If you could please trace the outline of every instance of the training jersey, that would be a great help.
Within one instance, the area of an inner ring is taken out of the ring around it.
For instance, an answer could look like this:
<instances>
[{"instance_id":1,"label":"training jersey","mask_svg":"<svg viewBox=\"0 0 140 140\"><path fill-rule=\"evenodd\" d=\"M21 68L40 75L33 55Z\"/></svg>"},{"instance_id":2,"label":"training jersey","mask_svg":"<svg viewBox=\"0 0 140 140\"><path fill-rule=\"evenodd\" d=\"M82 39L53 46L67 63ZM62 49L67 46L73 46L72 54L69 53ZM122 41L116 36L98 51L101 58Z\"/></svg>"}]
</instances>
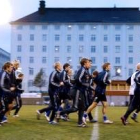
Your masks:
<instances>
[{"instance_id":1,"label":"training jersey","mask_svg":"<svg viewBox=\"0 0 140 140\"><path fill-rule=\"evenodd\" d=\"M72 84L70 82L70 78L66 71L64 69L60 74L60 82L63 82L64 84L62 87L61 85L60 92L69 92L70 88L71 86L72 88Z\"/></svg>"},{"instance_id":2,"label":"training jersey","mask_svg":"<svg viewBox=\"0 0 140 140\"><path fill-rule=\"evenodd\" d=\"M10 89L12 86L12 84L10 74L5 71L2 73L0 84L0 86L3 92L10 93L11 93Z\"/></svg>"},{"instance_id":3,"label":"training jersey","mask_svg":"<svg viewBox=\"0 0 140 140\"><path fill-rule=\"evenodd\" d=\"M95 83L96 81L97 87L103 88L101 89L106 89L106 87L109 83L110 85L110 76L109 71L103 70L104 71L100 72L96 78Z\"/></svg>"},{"instance_id":4,"label":"training jersey","mask_svg":"<svg viewBox=\"0 0 140 140\"><path fill-rule=\"evenodd\" d=\"M135 80L135 76L138 71L136 71L132 74L131 79L131 83L129 91L129 95L134 95L134 91L136 86Z\"/></svg>"},{"instance_id":5,"label":"training jersey","mask_svg":"<svg viewBox=\"0 0 140 140\"><path fill-rule=\"evenodd\" d=\"M54 71L50 74L49 81L49 89L54 89L54 90L59 88L60 86L60 71L54 70L56 71Z\"/></svg>"},{"instance_id":6,"label":"training jersey","mask_svg":"<svg viewBox=\"0 0 140 140\"><path fill-rule=\"evenodd\" d=\"M90 79L89 82L87 82L87 78L90 78L91 77L89 71L89 70L84 67L81 67L78 71L76 75L75 76L75 87L80 90L87 90L85 89L89 88L90 83Z\"/></svg>"}]
</instances>

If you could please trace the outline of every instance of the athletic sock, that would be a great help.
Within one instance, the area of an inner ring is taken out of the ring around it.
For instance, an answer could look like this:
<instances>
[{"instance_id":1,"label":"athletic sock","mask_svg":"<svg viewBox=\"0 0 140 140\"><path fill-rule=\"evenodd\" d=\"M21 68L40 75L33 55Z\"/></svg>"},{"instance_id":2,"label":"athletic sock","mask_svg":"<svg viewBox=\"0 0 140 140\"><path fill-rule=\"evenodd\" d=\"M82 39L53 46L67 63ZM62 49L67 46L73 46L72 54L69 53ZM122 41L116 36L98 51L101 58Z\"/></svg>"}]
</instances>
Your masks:
<instances>
[{"instance_id":1,"label":"athletic sock","mask_svg":"<svg viewBox=\"0 0 140 140\"><path fill-rule=\"evenodd\" d=\"M107 120L107 116L105 115L103 115L103 121L106 121Z\"/></svg>"},{"instance_id":2,"label":"athletic sock","mask_svg":"<svg viewBox=\"0 0 140 140\"><path fill-rule=\"evenodd\" d=\"M86 118L87 118L87 113L84 113L83 117Z\"/></svg>"},{"instance_id":3,"label":"athletic sock","mask_svg":"<svg viewBox=\"0 0 140 140\"><path fill-rule=\"evenodd\" d=\"M137 113L135 111L132 116L133 118L137 118Z\"/></svg>"}]
</instances>

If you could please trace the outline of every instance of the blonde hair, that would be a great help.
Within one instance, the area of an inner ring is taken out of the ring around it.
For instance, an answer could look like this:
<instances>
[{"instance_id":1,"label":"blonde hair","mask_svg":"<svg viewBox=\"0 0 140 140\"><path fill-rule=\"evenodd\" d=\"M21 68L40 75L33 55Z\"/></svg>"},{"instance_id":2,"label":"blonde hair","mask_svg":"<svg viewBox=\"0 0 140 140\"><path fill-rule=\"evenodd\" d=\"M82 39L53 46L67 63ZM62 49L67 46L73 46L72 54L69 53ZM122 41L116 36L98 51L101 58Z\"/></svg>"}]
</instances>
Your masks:
<instances>
[{"instance_id":1,"label":"blonde hair","mask_svg":"<svg viewBox=\"0 0 140 140\"><path fill-rule=\"evenodd\" d=\"M68 70L68 75L72 75L73 74L73 70L71 69Z\"/></svg>"},{"instance_id":2,"label":"blonde hair","mask_svg":"<svg viewBox=\"0 0 140 140\"><path fill-rule=\"evenodd\" d=\"M136 69L139 70L140 70L140 64L139 62L136 66Z\"/></svg>"},{"instance_id":3,"label":"blonde hair","mask_svg":"<svg viewBox=\"0 0 140 140\"><path fill-rule=\"evenodd\" d=\"M60 62L56 62L55 64L54 62L54 68L57 69L59 65L60 67L61 63Z\"/></svg>"}]
</instances>

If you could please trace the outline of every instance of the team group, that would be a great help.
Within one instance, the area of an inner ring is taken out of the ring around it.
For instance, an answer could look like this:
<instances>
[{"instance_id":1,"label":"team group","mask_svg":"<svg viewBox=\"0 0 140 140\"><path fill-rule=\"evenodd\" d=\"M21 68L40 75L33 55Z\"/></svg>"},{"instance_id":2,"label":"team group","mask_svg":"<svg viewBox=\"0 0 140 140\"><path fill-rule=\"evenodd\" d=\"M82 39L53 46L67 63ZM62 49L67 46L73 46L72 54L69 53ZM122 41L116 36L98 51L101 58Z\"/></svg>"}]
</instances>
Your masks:
<instances>
[{"instance_id":1,"label":"team group","mask_svg":"<svg viewBox=\"0 0 140 140\"><path fill-rule=\"evenodd\" d=\"M106 93L105 95L106 90L106 86L111 83L110 76L110 67L111 69L110 63L106 63L102 65L103 70L102 72L94 71L91 75L89 71L92 65L92 63L90 59L86 58L82 58L80 62L81 67L78 69L73 78L71 78L71 73L70 64L66 63L63 65L63 69L62 71L62 66L60 62L55 63L54 66L54 71L50 74L48 91L50 98L50 105L47 107L36 111L37 113L37 119L40 119L40 115L45 112L45 115L50 124L58 124L59 118L67 120L69 119L69 114L75 112L79 113L78 114L78 119L77 123L79 127L84 127L88 124L86 122L87 118L88 118L90 122L98 122L93 117L91 112L97 105L101 100L103 107L102 111L103 115L103 122L106 123L113 123L113 122L109 120L106 114L107 102Z\"/></svg>"},{"instance_id":2,"label":"team group","mask_svg":"<svg viewBox=\"0 0 140 140\"><path fill-rule=\"evenodd\" d=\"M50 74L49 79L48 93L50 97L50 105L42 109L36 111L37 115L37 119L40 119L41 113L45 113L46 118L49 122L49 124L58 124L60 118L61 119L68 121L70 113L77 112L78 118L77 125L80 127L85 127L87 124L87 120L92 123L98 122L93 117L91 111L96 107L99 102L103 103L102 104L103 123L111 124L114 122L109 120L106 114L107 106L106 90L106 86L111 83L110 76L110 71L111 67L110 63L104 63L102 66L102 72L94 71L93 70L92 75L89 71L92 65L92 61L87 58L82 58L80 62L81 67L77 71L73 76L71 67L69 63L65 63L62 68L62 64L59 62L54 63L54 71ZM12 62L6 62L3 66L2 70L0 74L0 127L3 123L8 121L6 115L8 113L12 110L15 110L13 117L18 117L18 113L22 105L21 95L23 92L22 85L22 81L24 76L21 70L19 61L14 60L16 61ZM128 123L127 119L132 112L135 111L131 117L137 123L137 115L140 110L140 63L137 63L136 70L133 74L127 81L130 85L130 103L126 112L121 118L123 124L125 125Z\"/></svg>"}]
</instances>

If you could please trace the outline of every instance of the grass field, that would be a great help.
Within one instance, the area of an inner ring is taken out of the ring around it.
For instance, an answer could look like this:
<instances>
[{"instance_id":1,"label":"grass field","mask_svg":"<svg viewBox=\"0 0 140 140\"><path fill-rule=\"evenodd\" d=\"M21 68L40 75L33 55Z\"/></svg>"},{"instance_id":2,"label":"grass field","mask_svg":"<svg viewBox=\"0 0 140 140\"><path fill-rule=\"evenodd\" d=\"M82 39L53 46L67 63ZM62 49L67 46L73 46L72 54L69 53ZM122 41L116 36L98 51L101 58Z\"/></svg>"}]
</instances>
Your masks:
<instances>
[{"instance_id":1,"label":"grass field","mask_svg":"<svg viewBox=\"0 0 140 140\"><path fill-rule=\"evenodd\" d=\"M109 119L113 120L114 122L114 124L108 125L104 125L103 123L99 123L99 140L140 140L140 123L137 123L131 120L130 118L128 119L129 123L129 124L125 126L123 125L122 124L120 118L125 112L127 108L125 107L109 107L108 112ZM99 115L99 120L103 119L101 117L103 116ZM140 120L140 117L138 117L138 120ZM101 114L101 107L100 109L99 108Z\"/></svg>"},{"instance_id":2,"label":"grass field","mask_svg":"<svg viewBox=\"0 0 140 140\"><path fill-rule=\"evenodd\" d=\"M84 128L80 128L76 126L77 118L77 114L75 113L70 115L71 121L69 122L60 121L59 125L50 125L45 119L44 115L42 113L41 120L36 120L36 115L35 111L38 109L42 108L44 106L23 106L23 107L20 113L20 117L18 118L13 118L12 115L8 117L9 123L5 124L3 125L5 126L0 127L0 140L90 140L92 131L93 129L93 124L88 123L88 127ZM99 126L99 140L140 140L140 124L134 122L130 120L130 124L126 126L123 126L120 120L120 116L125 112L126 108L118 107L109 107L108 111L108 115L110 119L114 121L114 124L109 125L105 124L102 123L101 107L100 106L98 110L99 114L98 122Z\"/></svg>"}]
</instances>

